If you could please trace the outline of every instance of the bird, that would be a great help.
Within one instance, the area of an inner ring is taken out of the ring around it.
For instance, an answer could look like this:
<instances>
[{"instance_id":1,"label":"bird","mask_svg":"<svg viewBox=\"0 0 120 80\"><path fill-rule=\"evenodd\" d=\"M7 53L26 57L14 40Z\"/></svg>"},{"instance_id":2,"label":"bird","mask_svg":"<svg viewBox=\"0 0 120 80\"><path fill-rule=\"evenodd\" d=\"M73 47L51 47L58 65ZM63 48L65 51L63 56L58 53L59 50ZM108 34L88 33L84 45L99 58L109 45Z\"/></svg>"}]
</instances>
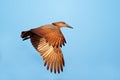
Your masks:
<instances>
[{"instance_id":1,"label":"bird","mask_svg":"<svg viewBox=\"0 0 120 80\"><path fill-rule=\"evenodd\" d=\"M65 46L66 41L63 34L62 35L61 28L65 27L70 28L74 28L72 27L66 23L62 21L58 21L60 22L54 22L50 24L48 24L35 28L25 31L22 31L21 34L21 39L22 37L23 41L29 39L30 39L31 42L33 46L39 53L42 57L44 61L44 66L46 66L47 70L50 70L50 72L58 73L63 72L63 68L65 65L65 63L63 55L62 50L61 51L62 46Z\"/></svg>"}]
</instances>

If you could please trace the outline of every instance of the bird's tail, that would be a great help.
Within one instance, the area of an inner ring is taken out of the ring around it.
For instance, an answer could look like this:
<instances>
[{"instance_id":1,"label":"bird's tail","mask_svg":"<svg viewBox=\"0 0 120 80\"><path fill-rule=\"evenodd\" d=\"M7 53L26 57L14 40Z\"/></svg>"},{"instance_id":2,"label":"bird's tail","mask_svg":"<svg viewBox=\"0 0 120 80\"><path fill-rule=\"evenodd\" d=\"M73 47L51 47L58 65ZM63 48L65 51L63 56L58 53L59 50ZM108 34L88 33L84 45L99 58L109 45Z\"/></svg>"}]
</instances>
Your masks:
<instances>
[{"instance_id":1,"label":"bird's tail","mask_svg":"<svg viewBox=\"0 0 120 80\"><path fill-rule=\"evenodd\" d=\"M31 34L31 32L29 31L24 31L22 32L21 33L21 38L23 38L23 40L29 39Z\"/></svg>"}]
</instances>

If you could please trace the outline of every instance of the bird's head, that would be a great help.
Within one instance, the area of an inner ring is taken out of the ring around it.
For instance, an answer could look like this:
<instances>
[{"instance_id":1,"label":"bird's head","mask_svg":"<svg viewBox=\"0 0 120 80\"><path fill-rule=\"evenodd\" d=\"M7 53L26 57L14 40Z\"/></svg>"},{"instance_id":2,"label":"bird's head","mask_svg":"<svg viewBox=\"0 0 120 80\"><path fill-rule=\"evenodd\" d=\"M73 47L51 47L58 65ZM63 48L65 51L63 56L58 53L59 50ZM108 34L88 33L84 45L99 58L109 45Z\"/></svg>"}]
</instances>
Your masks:
<instances>
[{"instance_id":1,"label":"bird's head","mask_svg":"<svg viewBox=\"0 0 120 80\"><path fill-rule=\"evenodd\" d=\"M74 28L70 26L64 22L56 22L52 23L52 24L58 27L59 28L65 27L72 28Z\"/></svg>"}]
</instances>

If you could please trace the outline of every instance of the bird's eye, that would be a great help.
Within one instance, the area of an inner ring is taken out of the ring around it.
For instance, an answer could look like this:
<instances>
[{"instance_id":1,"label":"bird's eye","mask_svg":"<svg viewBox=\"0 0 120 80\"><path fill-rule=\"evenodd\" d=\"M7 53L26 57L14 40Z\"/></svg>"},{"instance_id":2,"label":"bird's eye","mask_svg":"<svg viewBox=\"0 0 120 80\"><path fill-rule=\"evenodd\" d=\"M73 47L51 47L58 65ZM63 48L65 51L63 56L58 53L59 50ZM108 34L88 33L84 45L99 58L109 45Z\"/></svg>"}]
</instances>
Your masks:
<instances>
[{"instance_id":1,"label":"bird's eye","mask_svg":"<svg viewBox=\"0 0 120 80\"><path fill-rule=\"evenodd\" d=\"M57 24L53 23L51 24L55 25Z\"/></svg>"},{"instance_id":2,"label":"bird's eye","mask_svg":"<svg viewBox=\"0 0 120 80\"><path fill-rule=\"evenodd\" d=\"M65 24L65 22L62 22L62 24Z\"/></svg>"}]
</instances>

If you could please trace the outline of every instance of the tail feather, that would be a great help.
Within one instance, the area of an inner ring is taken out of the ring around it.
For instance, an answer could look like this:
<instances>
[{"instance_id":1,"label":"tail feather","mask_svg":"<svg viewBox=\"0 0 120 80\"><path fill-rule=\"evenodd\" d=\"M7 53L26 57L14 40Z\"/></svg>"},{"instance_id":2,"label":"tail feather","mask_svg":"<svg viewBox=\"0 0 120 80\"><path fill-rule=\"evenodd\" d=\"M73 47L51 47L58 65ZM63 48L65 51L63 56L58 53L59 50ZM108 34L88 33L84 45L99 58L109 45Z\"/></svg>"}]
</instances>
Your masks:
<instances>
[{"instance_id":1,"label":"tail feather","mask_svg":"<svg viewBox=\"0 0 120 80\"><path fill-rule=\"evenodd\" d=\"M24 31L22 32L21 33L21 38L23 38L23 40L29 39L31 34L31 32L29 31Z\"/></svg>"}]
</instances>

